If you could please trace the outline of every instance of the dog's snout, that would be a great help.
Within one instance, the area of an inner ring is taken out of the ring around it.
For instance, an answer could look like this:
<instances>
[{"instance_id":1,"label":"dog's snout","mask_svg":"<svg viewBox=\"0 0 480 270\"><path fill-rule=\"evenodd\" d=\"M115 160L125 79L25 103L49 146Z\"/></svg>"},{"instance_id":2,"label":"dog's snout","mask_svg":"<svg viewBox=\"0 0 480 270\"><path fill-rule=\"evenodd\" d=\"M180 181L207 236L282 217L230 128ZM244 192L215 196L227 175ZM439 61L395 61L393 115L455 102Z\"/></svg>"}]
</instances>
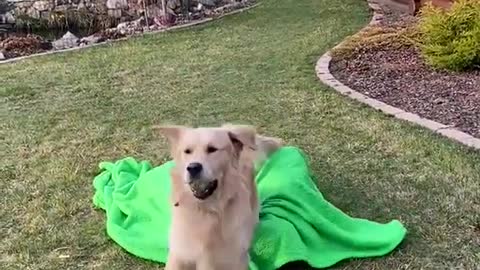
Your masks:
<instances>
[{"instance_id":1,"label":"dog's snout","mask_svg":"<svg viewBox=\"0 0 480 270\"><path fill-rule=\"evenodd\" d=\"M202 164L195 162L194 163L190 163L186 168L188 172L192 178L198 177L201 172L202 172L203 168Z\"/></svg>"}]
</instances>

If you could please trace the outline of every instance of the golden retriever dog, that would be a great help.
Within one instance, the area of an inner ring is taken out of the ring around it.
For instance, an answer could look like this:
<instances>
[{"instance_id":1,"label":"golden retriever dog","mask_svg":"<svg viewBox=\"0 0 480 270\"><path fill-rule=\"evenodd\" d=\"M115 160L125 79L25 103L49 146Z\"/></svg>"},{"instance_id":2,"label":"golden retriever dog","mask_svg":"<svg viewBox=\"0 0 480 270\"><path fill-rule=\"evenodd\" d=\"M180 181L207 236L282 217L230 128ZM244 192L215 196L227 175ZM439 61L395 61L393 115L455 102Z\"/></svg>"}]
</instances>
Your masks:
<instances>
[{"instance_id":1,"label":"golden retriever dog","mask_svg":"<svg viewBox=\"0 0 480 270\"><path fill-rule=\"evenodd\" d=\"M254 167L265 160L273 152L283 144L279 139L261 136L256 133L255 129L249 126L225 125L217 128L193 128L178 126L164 126L154 128L169 140L175 165L171 172L172 186L171 198L173 206L170 234L169 253L166 270L247 270L249 261L248 252L259 216L259 202L257 196Z\"/></svg>"}]
</instances>

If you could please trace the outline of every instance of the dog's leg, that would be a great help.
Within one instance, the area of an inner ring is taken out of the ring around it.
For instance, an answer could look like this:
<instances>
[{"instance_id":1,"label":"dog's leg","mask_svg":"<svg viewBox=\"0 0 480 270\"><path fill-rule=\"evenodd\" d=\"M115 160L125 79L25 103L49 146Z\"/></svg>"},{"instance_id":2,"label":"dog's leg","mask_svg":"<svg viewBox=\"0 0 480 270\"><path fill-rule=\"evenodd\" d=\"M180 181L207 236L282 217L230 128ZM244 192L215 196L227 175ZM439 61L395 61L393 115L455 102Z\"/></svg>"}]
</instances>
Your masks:
<instances>
[{"instance_id":1,"label":"dog's leg","mask_svg":"<svg viewBox=\"0 0 480 270\"><path fill-rule=\"evenodd\" d=\"M219 270L221 269L217 266L215 266L215 263L212 257L210 256L202 256L196 263L196 270Z\"/></svg>"},{"instance_id":2,"label":"dog's leg","mask_svg":"<svg viewBox=\"0 0 480 270\"><path fill-rule=\"evenodd\" d=\"M166 270L195 270L195 266L194 265L189 263L182 260L170 253L168 257L167 263L165 269Z\"/></svg>"},{"instance_id":3,"label":"dog's leg","mask_svg":"<svg viewBox=\"0 0 480 270\"><path fill-rule=\"evenodd\" d=\"M233 252L229 255L234 255L232 256L228 256L229 254L220 254L223 252L219 251L216 257L214 254L205 255L198 261L196 266L196 270L248 270L248 266L249 260L248 252L244 254L237 260L235 258L241 252Z\"/></svg>"},{"instance_id":4,"label":"dog's leg","mask_svg":"<svg viewBox=\"0 0 480 270\"><path fill-rule=\"evenodd\" d=\"M247 251L240 259L238 263L231 268L233 270L248 270L248 266L250 258Z\"/></svg>"},{"instance_id":5,"label":"dog's leg","mask_svg":"<svg viewBox=\"0 0 480 270\"><path fill-rule=\"evenodd\" d=\"M215 255L211 254L204 254L197 262L196 266L196 270L223 270L230 269L228 270L232 269L226 265L222 264L221 260L222 258L215 259Z\"/></svg>"}]
</instances>

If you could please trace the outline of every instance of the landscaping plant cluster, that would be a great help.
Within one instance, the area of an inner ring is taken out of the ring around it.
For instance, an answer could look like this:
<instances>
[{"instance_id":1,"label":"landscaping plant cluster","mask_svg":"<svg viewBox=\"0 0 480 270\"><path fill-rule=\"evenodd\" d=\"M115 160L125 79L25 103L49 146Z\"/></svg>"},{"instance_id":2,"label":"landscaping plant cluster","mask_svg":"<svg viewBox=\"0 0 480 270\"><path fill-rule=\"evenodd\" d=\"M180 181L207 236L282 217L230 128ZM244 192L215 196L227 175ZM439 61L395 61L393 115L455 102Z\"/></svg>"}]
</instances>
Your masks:
<instances>
[{"instance_id":1,"label":"landscaping plant cluster","mask_svg":"<svg viewBox=\"0 0 480 270\"><path fill-rule=\"evenodd\" d=\"M333 51L333 57L330 69L334 76L348 86L368 96L404 110L458 129L480 138L480 76L480 0L459 0L454 3L450 9L441 8L428 4L421 9L417 16L403 14L381 5L383 18L378 24L370 26L348 39Z\"/></svg>"}]
</instances>

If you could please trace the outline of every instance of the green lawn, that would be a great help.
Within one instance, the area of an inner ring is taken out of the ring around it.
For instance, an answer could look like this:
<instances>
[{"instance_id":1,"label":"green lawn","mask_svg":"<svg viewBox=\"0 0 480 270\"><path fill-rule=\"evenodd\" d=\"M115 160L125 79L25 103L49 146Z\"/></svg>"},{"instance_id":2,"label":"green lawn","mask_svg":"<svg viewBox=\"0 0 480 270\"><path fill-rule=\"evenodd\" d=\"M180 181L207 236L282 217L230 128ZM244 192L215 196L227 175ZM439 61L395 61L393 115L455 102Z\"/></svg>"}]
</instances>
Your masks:
<instances>
[{"instance_id":1,"label":"green lawn","mask_svg":"<svg viewBox=\"0 0 480 270\"><path fill-rule=\"evenodd\" d=\"M226 18L207 25L188 30L148 36L101 47L51 56L0 66L0 137L1 141L0 202L0 269L162 269L159 265L143 261L124 252L105 235L104 213L93 209L91 203L92 189L91 182L100 161L132 156L159 164L169 158L165 142L150 131L152 125L162 123L212 125L230 121L256 124L262 132L284 138L288 143L301 147L308 153L320 188L328 199L351 215L382 221L398 218L410 229L407 241L396 252L384 258L354 261L338 264L337 269L475 269L480 263L480 154L435 135L428 131L388 117L338 95L316 80L314 65L319 56L346 36L355 32L367 23L369 15L366 3L356 0L329 1L325 0L264 0L262 5L250 12Z\"/></svg>"}]
</instances>

